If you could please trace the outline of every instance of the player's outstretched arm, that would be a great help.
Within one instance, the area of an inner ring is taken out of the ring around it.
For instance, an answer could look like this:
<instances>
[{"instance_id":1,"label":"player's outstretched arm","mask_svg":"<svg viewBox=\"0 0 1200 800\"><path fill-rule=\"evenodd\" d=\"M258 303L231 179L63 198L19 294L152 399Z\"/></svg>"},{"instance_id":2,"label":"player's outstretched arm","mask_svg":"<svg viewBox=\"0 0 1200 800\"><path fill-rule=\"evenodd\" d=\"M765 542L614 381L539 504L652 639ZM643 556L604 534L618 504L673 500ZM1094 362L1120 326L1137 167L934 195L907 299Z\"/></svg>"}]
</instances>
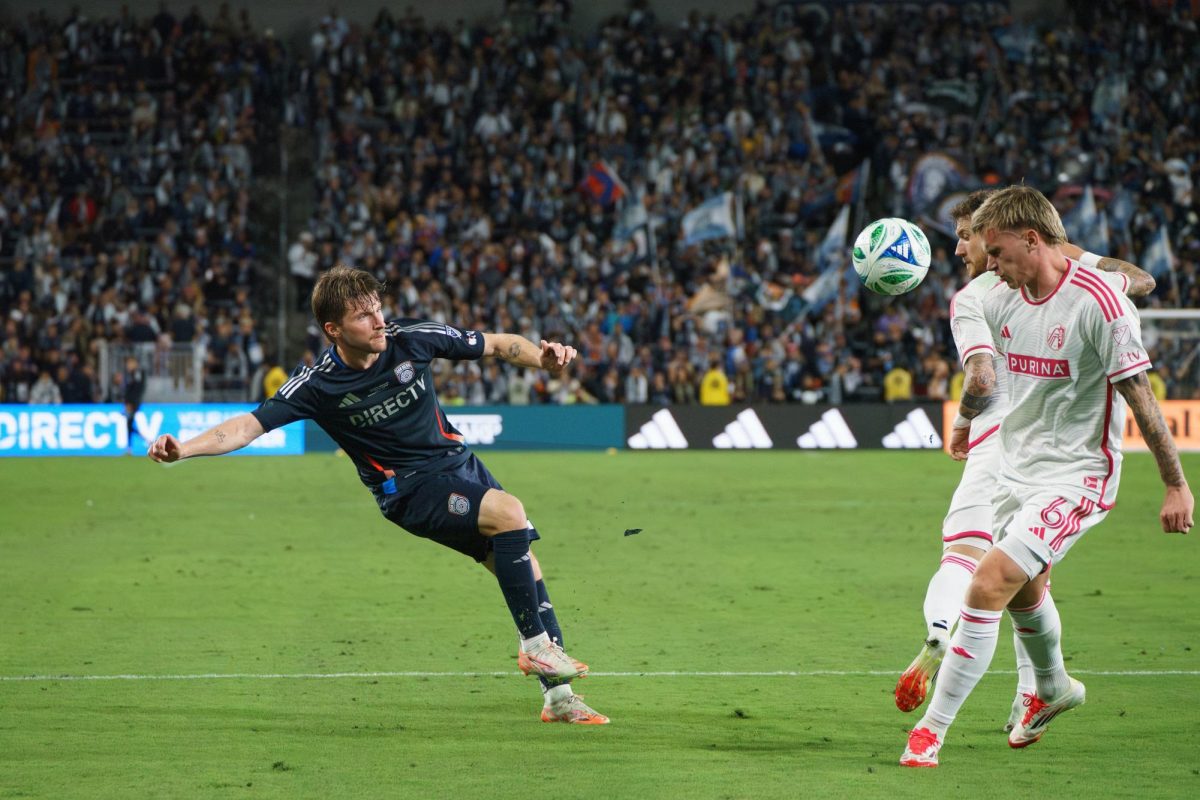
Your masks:
<instances>
[{"instance_id":1,"label":"player's outstretched arm","mask_svg":"<svg viewBox=\"0 0 1200 800\"><path fill-rule=\"evenodd\" d=\"M950 445L950 454L956 460L966 460L968 453L971 421L985 410L990 403L995 381L995 375L991 353L976 353L968 358L966 362L962 397L960 402L958 415L953 423Z\"/></svg>"},{"instance_id":2,"label":"player's outstretched arm","mask_svg":"<svg viewBox=\"0 0 1200 800\"><path fill-rule=\"evenodd\" d=\"M1144 372L1113 384L1127 401L1147 445L1155 457L1166 492L1160 516L1163 531L1186 533L1193 525L1194 499L1184 475L1176 447L1145 373Z\"/></svg>"},{"instance_id":3,"label":"player's outstretched arm","mask_svg":"<svg viewBox=\"0 0 1200 800\"><path fill-rule=\"evenodd\" d=\"M261 424L253 414L246 413L231 418L184 442L169 434L160 435L151 445L148 455L152 460L163 463L172 463L189 457L219 455L231 452L246 446L265 432Z\"/></svg>"},{"instance_id":4,"label":"player's outstretched arm","mask_svg":"<svg viewBox=\"0 0 1200 800\"><path fill-rule=\"evenodd\" d=\"M575 357L577 353L574 347L542 340L538 346L524 337L516 334L484 332L484 357L494 356L517 366L536 369L543 369L557 376Z\"/></svg>"},{"instance_id":5,"label":"player's outstretched arm","mask_svg":"<svg viewBox=\"0 0 1200 800\"><path fill-rule=\"evenodd\" d=\"M1079 247L1069 243L1062 246L1063 253L1070 257L1081 261L1104 271L1124 273L1129 282L1125 292L1129 297L1136 298L1146 296L1153 292L1156 286L1156 282L1152 275L1131 263L1120 259L1092 254L1088 254Z\"/></svg>"}]
</instances>

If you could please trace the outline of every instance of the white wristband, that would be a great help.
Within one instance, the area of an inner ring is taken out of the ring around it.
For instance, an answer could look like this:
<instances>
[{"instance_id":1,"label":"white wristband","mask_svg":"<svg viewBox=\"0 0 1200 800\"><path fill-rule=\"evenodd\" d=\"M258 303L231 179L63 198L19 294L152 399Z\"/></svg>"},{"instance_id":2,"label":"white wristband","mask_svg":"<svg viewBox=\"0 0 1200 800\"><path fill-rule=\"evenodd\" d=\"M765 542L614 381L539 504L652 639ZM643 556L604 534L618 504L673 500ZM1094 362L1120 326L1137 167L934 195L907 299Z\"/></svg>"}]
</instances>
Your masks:
<instances>
[{"instance_id":1,"label":"white wristband","mask_svg":"<svg viewBox=\"0 0 1200 800\"><path fill-rule=\"evenodd\" d=\"M960 413L958 413L952 423L952 428L957 429L965 429L971 427L971 420L965 417Z\"/></svg>"},{"instance_id":2,"label":"white wristband","mask_svg":"<svg viewBox=\"0 0 1200 800\"><path fill-rule=\"evenodd\" d=\"M1080 256L1077 260L1082 265L1088 267L1096 267L1103 256L1101 256L1094 253L1085 251Z\"/></svg>"}]
</instances>

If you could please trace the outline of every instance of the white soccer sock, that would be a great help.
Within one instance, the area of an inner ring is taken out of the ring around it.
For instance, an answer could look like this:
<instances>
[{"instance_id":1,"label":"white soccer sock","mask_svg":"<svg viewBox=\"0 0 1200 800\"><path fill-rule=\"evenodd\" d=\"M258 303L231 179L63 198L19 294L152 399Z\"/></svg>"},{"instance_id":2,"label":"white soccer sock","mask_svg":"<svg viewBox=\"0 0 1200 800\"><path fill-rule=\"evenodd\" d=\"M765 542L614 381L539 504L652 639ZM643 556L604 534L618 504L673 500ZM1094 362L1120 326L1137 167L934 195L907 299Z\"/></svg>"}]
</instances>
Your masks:
<instances>
[{"instance_id":1,"label":"white soccer sock","mask_svg":"<svg viewBox=\"0 0 1200 800\"><path fill-rule=\"evenodd\" d=\"M543 632L528 639L521 639L520 645L522 652L528 653L550 641L548 633Z\"/></svg>"},{"instance_id":2,"label":"white soccer sock","mask_svg":"<svg viewBox=\"0 0 1200 800\"><path fill-rule=\"evenodd\" d=\"M565 683L543 688L544 702L547 707L556 702L568 700L573 694L570 684Z\"/></svg>"},{"instance_id":3,"label":"white soccer sock","mask_svg":"<svg viewBox=\"0 0 1200 800\"><path fill-rule=\"evenodd\" d=\"M939 569L934 573L928 587L924 605L924 615L930 638L944 630L941 634L943 641L948 637L948 632L958 618L963 606L965 593L978 564L977 560L959 553L947 552L943 556Z\"/></svg>"},{"instance_id":4,"label":"white soccer sock","mask_svg":"<svg viewBox=\"0 0 1200 800\"><path fill-rule=\"evenodd\" d=\"M1038 603L1026 609L1009 609L1015 631L1023 643L1033 666L1038 697L1044 700L1056 698L1069 689L1070 683L1065 669L1061 647L1061 619L1052 595L1046 590Z\"/></svg>"},{"instance_id":5,"label":"white soccer sock","mask_svg":"<svg viewBox=\"0 0 1200 800\"><path fill-rule=\"evenodd\" d=\"M1036 679L1032 662L1025 647L1023 640L1014 628L1013 637L1014 650L1016 658L1017 676L1017 694L1036 693Z\"/></svg>"},{"instance_id":6,"label":"white soccer sock","mask_svg":"<svg viewBox=\"0 0 1200 800\"><path fill-rule=\"evenodd\" d=\"M963 703L987 670L996 649L1001 612L969 608L963 606L959 622L939 671L934 693L924 717L916 727L928 727L944 739L946 731L952 723Z\"/></svg>"}]
</instances>

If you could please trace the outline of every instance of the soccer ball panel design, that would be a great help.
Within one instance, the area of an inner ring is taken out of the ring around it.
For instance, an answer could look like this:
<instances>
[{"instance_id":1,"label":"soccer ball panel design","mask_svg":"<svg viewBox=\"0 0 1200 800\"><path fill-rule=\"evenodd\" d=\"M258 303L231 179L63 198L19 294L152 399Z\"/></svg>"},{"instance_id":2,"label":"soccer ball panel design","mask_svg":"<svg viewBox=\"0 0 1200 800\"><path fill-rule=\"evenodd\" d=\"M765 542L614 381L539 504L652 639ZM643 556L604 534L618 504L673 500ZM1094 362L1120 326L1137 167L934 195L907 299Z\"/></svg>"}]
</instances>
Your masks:
<instances>
[{"instance_id":1,"label":"soccer ball panel design","mask_svg":"<svg viewBox=\"0 0 1200 800\"><path fill-rule=\"evenodd\" d=\"M852 253L853 266L863 285L873 292L884 295L900 295L913 289L922 282L928 271L931 253L929 242L922 230L910 221L899 218L883 218L870 223L860 233L856 239Z\"/></svg>"}]
</instances>

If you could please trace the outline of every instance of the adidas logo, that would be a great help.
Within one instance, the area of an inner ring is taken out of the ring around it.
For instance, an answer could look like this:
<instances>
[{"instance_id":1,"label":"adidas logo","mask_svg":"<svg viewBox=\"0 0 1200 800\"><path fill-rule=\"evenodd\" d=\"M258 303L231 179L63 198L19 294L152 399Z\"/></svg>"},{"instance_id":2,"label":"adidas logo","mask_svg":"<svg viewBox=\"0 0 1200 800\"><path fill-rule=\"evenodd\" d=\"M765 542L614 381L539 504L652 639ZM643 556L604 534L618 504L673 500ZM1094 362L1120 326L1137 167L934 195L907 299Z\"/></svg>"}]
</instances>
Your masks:
<instances>
[{"instance_id":1,"label":"adidas logo","mask_svg":"<svg viewBox=\"0 0 1200 800\"><path fill-rule=\"evenodd\" d=\"M844 448L848 449L857 447L857 441L842 415L835 409L830 409L823 414L820 419L813 424L806 433L797 438L797 446L803 449L829 449Z\"/></svg>"},{"instance_id":2,"label":"adidas logo","mask_svg":"<svg viewBox=\"0 0 1200 800\"><path fill-rule=\"evenodd\" d=\"M1001 333L1001 338L1007 339L1011 339L1012 335L1007 325L1003 325Z\"/></svg>"},{"instance_id":3,"label":"adidas logo","mask_svg":"<svg viewBox=\"0 0 1200 800\"><path fill-rule=\"evenodd\" d=\"M934 427L924 410L918 408L910 412L905 419L895 426L894 430L882 439L883 447L891 449L940 449L943 445L942 439Z\"/></svg>"},{"instance_id":4,"label":"adidas logo","mask_svg":"<svg viewBox=\"0 0 1200 800\"><path fill-rule=\"evenodd\" d=\"M688 448L688 443L677 423L666 408L658 411L641 427L639 431L628 438L627 443L631 449L684 449Z\"/></svg>"},{"instance_id":5,"label":"adidas logo","mask_svg":"<svg viewBox=\"0 0 1200 800\"><path fill-rule=\"evenodd\" d=\"M719 449L770 449L773 445L772 441L759 418L752 409L746 409L738 414L735 420L728 424L723 431L713 438L713 445Z\"/></svg>"},{"instance_id":6,"label":"adidas logo","mask_svg":"<svg viewBox=\"0 0 1200 800\"><path fill-rule=\"evenodd\" d=\"M342 399L339 404L339 408L344 408L357 403L360 402L360 398L352 393L347 393Z\"/></svg>"}]
</instances>

